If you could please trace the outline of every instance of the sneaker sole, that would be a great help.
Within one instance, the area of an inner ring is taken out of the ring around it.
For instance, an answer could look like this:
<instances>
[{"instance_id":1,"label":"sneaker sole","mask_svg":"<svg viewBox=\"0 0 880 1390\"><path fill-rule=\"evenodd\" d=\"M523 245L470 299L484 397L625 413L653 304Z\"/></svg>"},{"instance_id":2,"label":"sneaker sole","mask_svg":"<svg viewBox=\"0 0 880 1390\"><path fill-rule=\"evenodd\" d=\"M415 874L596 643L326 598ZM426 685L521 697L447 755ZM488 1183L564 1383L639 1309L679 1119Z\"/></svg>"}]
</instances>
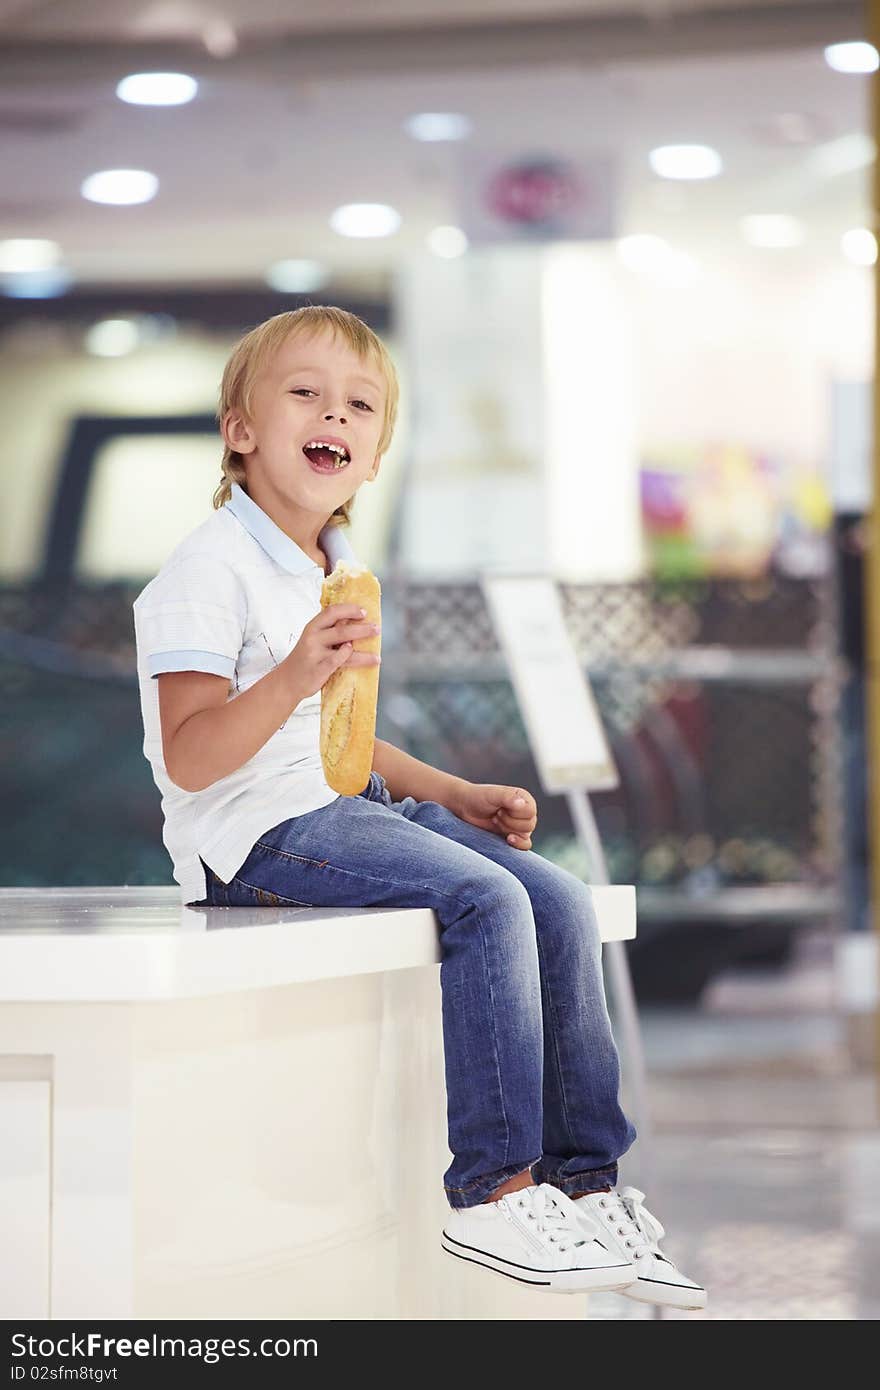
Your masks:
<instances>
[{"instance_id":1,"label":"sneaker sole","mask_svg":"<svg viewBox=\"0 0 880 1390\"><path fill-rule=\"evenodd\" d=\"M482 1266L492 1272L525 1285L546 1291L567 1294L623 1290L633 1283L632 1267L625 1265L589 1270L546 1271L519 1265L457 1241L444 1231L441 1237L441 1246L444 1252L456 1259Z\"/></svg>"},{"instance_id":2,"label":"sneaker sole","mask_svg":"<svg viewBox=\"0 0 880 1390\"><path fill-rule=\"evenodd\" d=\"M623 1291L625 1296L634 1300L658 1306L664 1306L693 1311L704 1309L707 1305L707 1292L702 1289L694 1290L645 1280L638 1278Z\"/></svg>"}]
</instances>

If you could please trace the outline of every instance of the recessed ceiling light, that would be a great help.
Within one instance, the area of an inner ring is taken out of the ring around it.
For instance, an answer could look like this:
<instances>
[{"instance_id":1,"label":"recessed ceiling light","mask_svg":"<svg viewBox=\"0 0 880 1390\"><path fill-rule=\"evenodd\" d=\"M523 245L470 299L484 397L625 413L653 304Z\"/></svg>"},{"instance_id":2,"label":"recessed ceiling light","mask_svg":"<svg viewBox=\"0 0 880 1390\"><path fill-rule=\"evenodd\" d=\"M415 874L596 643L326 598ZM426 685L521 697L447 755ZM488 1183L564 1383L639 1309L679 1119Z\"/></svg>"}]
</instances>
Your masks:
<instances>
[{"instance_id":1,"label":"recessed ceiling light","mask_svg":"<svg viewBox=\"0 0 880 1390\"><path fill-rule=\"evenodd\" d=\"M710 178L719 174L722 169L722 160L717 151L705 145L668 145L653 149L649 154L649 161L654 171L661 177L671 179L694 180Z\"/></svg>"},{"instance_id":2,"label":"recessed ceiling light","mask_svg":"<svg viewBox=\"0 0 880 1390\"><path fill-rule=\"evenodd\" d=\"M189 75L171 72L150 72L133 74L121 79L116 88L116 94L120 100L132 104L165 106L184 104L194 99L198 90L198 82Z\"/></svg>"},{"instance_id":3,"label":"recessed ceiling light","mask_svg":"<svg viewBox=\"0 0 880 1390\"><path fill-rule=\"evenodd\" d=\"M757 247L779 249L790 248L802 244L805 239L805 229L802 222L792 216L781 214L753 214L742 217L739 224L744 239L750 244Z\"/></svg>"},{"instance_id":4,"label":"recessed ceiling light","mask_svg":"<svg viewBox=\"0 0 880 1390\"><path fill-rule=\"evenodd\" d=\"M880 56L877 49L870 43L863 40L833 44L825 47L824 54L827 65L837 71L851 74L876 72L880 63Z\"/></svg>"},{"instance_id":5,"label":"recessed ceiling light","mask_svg":"<svg viewBox=\"0 0 880 1390\"><path fill-rule=\"evenodd\" d=\"M803 172L813 179L827 179L854 172L872 165L876 156L876 144L866 132L855 131L825 142L811 150L805 155L802 166Z\"/></svg>"},{"instance_id":6,"label":"recessed ceiling light","mask_svg":"<svg viewBox=\"0 0 880 1390\"><path fill-rule=\"evenodd\" d=\"M106 357L124 356L133 351L139 344L140 336L137 324L129 319L105 319L94 324L85 335L85 347L91 355Z\"/></svg>"},{"instance_id":7,"label":"recessed ceiling light","mask_svg":"<svg viewBox=\"0 0 880 1390\"><path fill-rule=\"evenodd\" d=\"M847 231L841 238L841 249L845 257L855 264L863 266L870 266L876 263L878 252L877 241L872 231L867 228L855 228Z\"/></svg>"},{"instance_id":8,"label":"recessed ceiling light","mask_svg":"<svg viewBox=\"0 0 880 1390\"><path fill-rule=\"evenodd\" d=\"M61 265L43 270L25 271L17 273L0 274L0 291L6 298L29 299L45 299L57 297L66 293L73 281L73 275Z\"/></svg>"},{"instance_id":9,"label":"recessed ceiling light","mask_svg":"<svg viewBox=\"0 0 880 1390\"><path fill-rule=\"evenodd\" d=\"M342 235L353 237L382 237L394 234L401 224L401 216L393 207L384 204L364 203L355 203L341 206L334 211L329 220L332 229Z\"/></svg>"},{"instance_id":10,"label":"recessed ceiling light","mask_svg":"<svg viewBox=\"0 0 880 1390\"><path fill-rule=\"evenodd\" d=\"M224 59L233 55L238 51L239 43L236 31L232 24L220 17L214 16L204 26L201 37L207 51L215 58Z\"/></svg>"},{"instance_id":11,"label":"recessed ceiling light","mask_svg":"<svg viewBox=\"0 0 880 1390\"><path fill-rule=\"evenodd\" d=\"M465 139L471 134L472 124L469 118L458 113L423 112L410 116L404 123L404 128L412 138L422 141L453 141Z\"/></svg>"},{"instance_id":12,"label":"recessed ceiling light","mask_svg":"<svg viewBox=\"0 0 880 1390\"><path fill-rule=\"evenodd\" d=\"M42 272L55 267L60 261L60 247L54 241L39 239L10 239L0 241L0 273Z\"/></svg>"},{"instance_id":13,"label":"recessed ceiling light","mask_svg":"<svg viewBox=\"0 0 880 1390\"><path fill-rule=\"evenodd\" d=\"M430 250L436 255L443 258L455 258L463 254L467 249L469 244L467 236L461 228L451 225L442 225L434 228L427 237L427 243Z\"/></svg>"},{"instance_id":14,"label":"recessed ceiling light","mask_svg":"<svg viewBox=\"0 0 880 1390\"><path fill-rule=\"evenodd\" d=\"M126 205L140 204L151 200L156 194L158 187L158 178L148 171L129 169L116 169L98 172L88 177L81 186L81 193L84 198L101 204Z\"/></svg>"},{"instance_id":15,"label":"recessed ceiling light","mask_svg":"<svg viewBox=\"0 0 880 1390\"><path fill-rule=\"evenodd\" d=\"M137 315L134 321L136 325L140 344L145 345L162 342L169 341L175 338L178 332L178 323L174 316L166 313L150 313Z\"/></svg>"},{"instance_id":16,"label":"recessed ceiling light","mask_svg":"<svg viewBox=\"0 0 880 1390\"><path fill-rule=\"evenodd\" d=\"M303 259L286 259L275 263L267 271L265 277L268 284L273 288L281 292L296 293L305 293L319 289L327 283L329 276L327 269L318 261Z\"/></svg>"}]
</instances>

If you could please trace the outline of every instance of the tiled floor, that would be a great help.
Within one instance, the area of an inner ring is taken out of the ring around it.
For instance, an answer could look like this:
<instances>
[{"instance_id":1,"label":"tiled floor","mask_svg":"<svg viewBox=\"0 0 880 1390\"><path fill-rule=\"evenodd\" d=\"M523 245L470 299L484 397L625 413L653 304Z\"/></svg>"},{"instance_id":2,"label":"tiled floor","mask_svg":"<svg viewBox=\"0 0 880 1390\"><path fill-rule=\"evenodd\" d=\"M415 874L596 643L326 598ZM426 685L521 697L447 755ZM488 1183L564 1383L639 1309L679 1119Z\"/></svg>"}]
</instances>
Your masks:
<instances>
[{"instance_id":1,"label":"tiled floor","mask_svg":"<svg viewBox=\"0 0 880 1390\"><path fill-rule=\"evenodd\" d=\"M621 1165L620 1185L633 1184L646 1192L646 1205L668 1229L662 1246L690 1276L708 1287L709 1307L701 1312L664 1312L666 1318L737 1320L872 1320L880 1317L880 1135L876 1080L868 1073L852 1073L839 1019L832 1010L830 951L820 938L807 938L787 971L761 975L750 971L718 979L695 1010L641 1009L643 1035L651 1073L654 1172L647 1171L638 1144ZM590 1317L609 1320L650 1318L653 1310L615 1294L592 1298Z\"/></svg>"}]
</instances>

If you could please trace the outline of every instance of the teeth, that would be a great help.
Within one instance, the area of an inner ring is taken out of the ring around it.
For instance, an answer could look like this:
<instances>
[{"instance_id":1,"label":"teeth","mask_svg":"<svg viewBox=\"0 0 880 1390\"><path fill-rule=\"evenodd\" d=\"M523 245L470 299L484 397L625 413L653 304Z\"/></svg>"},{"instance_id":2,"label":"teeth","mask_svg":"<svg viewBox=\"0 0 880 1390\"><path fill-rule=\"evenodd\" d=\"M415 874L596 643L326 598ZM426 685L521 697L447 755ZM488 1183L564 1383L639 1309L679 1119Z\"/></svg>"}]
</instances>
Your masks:
<instances>
[{"instance_id":1,"label":"teeth","mask_svg":"<svg viewBox=\"0 0 880 1390\"><path fill-rule=\"evenodd\" d=\"M346 455L346 451L344 447L337 444L324 441L317 439L313 439L303 448L308 449L320 447L338 455L340 460L331 466L337 471L346 466L350 460Z\"/></svg>"},{"instance_id":2,"label":"teeth","mask_svg":"<svg viewBox=\"0 0 880 1390\"><path fill-rule=\"evenodd\" d=\"M341 446L334 443L330 443L319 440L312 440L304 447L308 448L317 447L322 447L332 451L344 457L346 450Z\"/></svg>"}]
</instances>

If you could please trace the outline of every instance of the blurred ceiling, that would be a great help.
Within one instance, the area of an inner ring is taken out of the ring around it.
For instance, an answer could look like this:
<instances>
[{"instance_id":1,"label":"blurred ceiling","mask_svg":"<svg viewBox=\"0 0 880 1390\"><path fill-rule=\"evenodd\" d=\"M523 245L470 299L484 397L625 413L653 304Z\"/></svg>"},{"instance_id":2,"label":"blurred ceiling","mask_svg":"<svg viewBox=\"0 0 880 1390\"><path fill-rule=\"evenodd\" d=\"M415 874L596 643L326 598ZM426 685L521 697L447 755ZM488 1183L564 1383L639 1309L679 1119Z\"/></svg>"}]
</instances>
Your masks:
<instances>
[{"instance_id":1,"label":"blurred ceiling","mask_svg":"<svg viewBox=\"0 0 880 1390\"><path fill-rule=\"evenodd\" d=\"M330 32L344 26L371 28L471 25L523 20L550 23L565 18L629 17L657 21L690 13L743 14L750 11L804 12L847 8L843 2L833 6L822 0L722 0L554 0L550 6L529 0L321 0L320 6L300 0L211 0L211 4L187 0L66 0L0 0L0 21L8 37L39 40L80 39L91 41L200 39L212 25L230 24L243 41L256 36Z\"/></svg>"},{"instance_id":2,"label":"blurred ceiling","mask_svg":"<svg viewBox=\"0 0 880 1390\"><path fill-rule=\"evenodd\" d=\"M424 110L461 111L474 122L470 148L508 153L615 154L620 174L620 233L656 232L686 249L738 246L737 217L752 212L789 212L806 220L809 244L796 254L833 254L841 233L867 216L868 173L854 137L867 130L868 78L832 72L821 55L824 44L865 36L862 4L753 0L733 6L711 0L552 0L552 12L530 0L296 0L220 0L210 3L119 0L0 0L0 237L47 237L58 241L76 278L87 285L257 283L270 263L290 256L323 259L339 282L369 293L381 287L399 255L419 248L433 226L457 221L457 179L464 145L418 143L403 131L405 117ZM115 98L115 84L128 73L147 70L188 71L201 82L197 99L185 107L131 107ZM674 185L655 177L646 160L652 146L674 142L709 143L722 153L726 172L715 180ZM93 171L121 167L150 169L161 181L155 201L135 207L101 207L80 198L80 182ZM391 202L404 217L400 232L382 240L347 239L330 230L327 219L336 206L350 201ZM800 115L804 134L793 144L780 133L779 116Z\"/></svg>"}]
</instances>

